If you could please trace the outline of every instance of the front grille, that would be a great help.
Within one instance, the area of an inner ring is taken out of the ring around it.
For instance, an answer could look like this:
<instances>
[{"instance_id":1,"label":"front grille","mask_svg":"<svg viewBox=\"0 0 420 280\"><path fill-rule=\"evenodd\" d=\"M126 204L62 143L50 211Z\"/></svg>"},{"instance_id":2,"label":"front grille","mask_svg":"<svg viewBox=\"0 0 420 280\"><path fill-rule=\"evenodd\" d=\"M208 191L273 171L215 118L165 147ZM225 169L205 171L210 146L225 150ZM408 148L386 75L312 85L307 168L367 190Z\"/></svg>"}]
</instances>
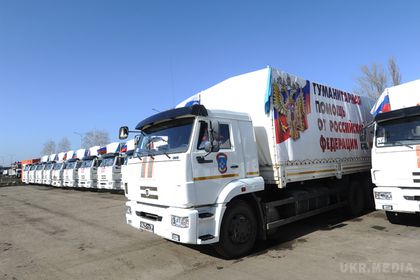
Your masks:
<instances>
[{"instance_id":1,"label":"front grille","mask_svg":"<svg viewBox=\"0 0 420 280\"><path fill-rule=\"evenodd\" d=\"M407 200L416 201L420 201L420 196L405 196L403 197Z\"/></svg>"},{"instance_id":2,"label":"front grille","mask_svg":"<svg viewBox=\"0 0 420 280\"><path fill-rule=\"evenodd\" d=\"M154 221L160 221L158 222L162 221L162 216L159 216L154 214L143 212L136 211L136 215L142 218Z\"/></svg>"},{"instance_id":3,"label":"front grille","mask_svg":"<svg viewBox=\"0 0 420 280\"><path fill-rule=\"evenodd\" d=\"M158 195L152 195L148 194L150 195L145 194L141 194L142 199L143 198L154 199L158 199Z\"/></svg>"},{"instance_id":4,"label":"front grille","mask_svg":"<svg viewBox=\"0 0 420 280\"><path fill-rule=\"evenodd\" d=\"M416 183L420 183L420 178L413 178L413 182ZM413 172L412 175L415 176L420 176L420 172Z\"/></svg>"}]
</instances>

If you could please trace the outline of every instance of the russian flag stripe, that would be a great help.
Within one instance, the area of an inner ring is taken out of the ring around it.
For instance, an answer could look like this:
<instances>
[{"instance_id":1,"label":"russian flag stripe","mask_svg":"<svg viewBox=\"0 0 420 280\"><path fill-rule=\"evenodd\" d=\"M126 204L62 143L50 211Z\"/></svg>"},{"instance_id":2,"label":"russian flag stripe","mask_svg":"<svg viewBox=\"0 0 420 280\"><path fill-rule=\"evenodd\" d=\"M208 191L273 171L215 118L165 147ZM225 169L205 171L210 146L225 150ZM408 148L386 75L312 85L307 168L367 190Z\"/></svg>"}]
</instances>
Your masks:
<instances>
[{"instance_id":1,"label":"russian flag stripe","mask_svg":"<svg viewBox=\"0 0 420 280\"><path fill-rule=\"evenodd\" d=\"M375 116L380 113L387 112L389 112L391 109L390 102L389 98L388 93L383 93L378 99L375 104L370 113L374 116Z\"/></svg>"}]
</instances>

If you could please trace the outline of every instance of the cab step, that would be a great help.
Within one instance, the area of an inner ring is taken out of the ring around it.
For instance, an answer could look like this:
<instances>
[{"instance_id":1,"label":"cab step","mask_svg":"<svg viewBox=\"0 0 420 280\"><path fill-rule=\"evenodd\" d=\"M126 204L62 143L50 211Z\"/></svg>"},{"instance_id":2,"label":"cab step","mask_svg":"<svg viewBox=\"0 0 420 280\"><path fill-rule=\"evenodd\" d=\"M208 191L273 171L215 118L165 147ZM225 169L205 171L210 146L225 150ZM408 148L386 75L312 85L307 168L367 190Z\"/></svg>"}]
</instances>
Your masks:
<instances>
[{"instance_id":1,"label":"cab step","mask_svg":"<svg viewBox=\"0 0 420 280\"><path fill-rule=\"evenodd\" d=\"M198 238L203 241L209 240L214 238L214 236L209 234L205 235L203 235Z\"/></svg>"},{"instance_id":2,"label":"cab step","mask_svg":"<svg viewBox=\"0 0 420 280\"><path fill-rule=\"evenodd\" d=\"M212 213L204 212L206 213L199 213L199 218L201 219L210 218L214 216Z\"/></svg>"}]
</instances>

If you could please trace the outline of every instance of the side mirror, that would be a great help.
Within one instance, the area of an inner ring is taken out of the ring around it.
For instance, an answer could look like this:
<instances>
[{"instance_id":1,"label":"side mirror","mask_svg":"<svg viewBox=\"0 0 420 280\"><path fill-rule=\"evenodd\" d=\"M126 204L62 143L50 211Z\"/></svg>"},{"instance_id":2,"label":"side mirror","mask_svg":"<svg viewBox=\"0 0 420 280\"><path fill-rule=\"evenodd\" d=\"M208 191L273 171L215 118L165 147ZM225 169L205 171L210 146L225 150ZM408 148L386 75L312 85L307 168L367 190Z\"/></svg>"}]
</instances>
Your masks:
<instances>
[{"instance_id":1,"label":"side mirror","mask_svg":"<svg viewBox=\"0 0 420 280\"><path fill-rule=\"evenodd\" d=\"M129 132L129 130L127 126L122 126L124 127L120 127L119 132L119 139L122 140L127 139Z\"/></svg>"},{"instance_id":2,"label":"side mirror","mask_svg":"<svg viewBox=\"0 0 420 280\"><path fill-rule=\"evenodd\" d=\"M220 145L218 141L213 141L212 150L212 152L218 152L220 149Z\"/></svg>"},{"instance_id":3,"label":"side mirror","mask_svg":"<svg viewBox=\"0 0 420 280\"><path fill-rule=\"evenodd\" d=\"M207 153L211 153L212 151L212 146L210 141L206 141L204 145L204 149Z\"/></svg>"},{"instance_id":4,"label":"side mirror","mask_svg":"<svg viewBox=\"0 0 420 280\"><path fill-rule=\"evenodd\" d=\"M220 150L220 146L218 142L217 141L213 141L213 145L210 141L206 141L208 142L205 142L204 146L204 150L208 153L214 152L218 152Z\"/></svg>"}]
</instances>

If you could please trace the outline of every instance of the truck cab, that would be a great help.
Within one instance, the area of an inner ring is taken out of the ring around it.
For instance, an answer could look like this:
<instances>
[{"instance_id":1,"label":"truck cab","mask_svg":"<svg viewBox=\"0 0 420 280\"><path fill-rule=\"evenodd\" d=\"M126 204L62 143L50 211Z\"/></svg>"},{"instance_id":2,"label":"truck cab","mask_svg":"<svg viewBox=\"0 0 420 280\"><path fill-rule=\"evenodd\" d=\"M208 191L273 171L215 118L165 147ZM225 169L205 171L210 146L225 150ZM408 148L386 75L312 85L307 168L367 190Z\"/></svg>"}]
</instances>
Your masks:
<instances>
[{"instance_id":1,"label":"truck cab","mask_svg":"<svg viewBox=\"0 0 420 280\"><path fill-rule=\"evenodd\" d=\"M56 187L63 187L63 172L65 165L65 161L68 153L62 152L58 154L57 158L57 162L54 164L52 172L52 185Z\"/></svg>"},{"instance_id":2,"label":"truck cab","mask_svg":"<svg viewBox=\"0 0 420 280\"><path fill-rule=\"evenodd\" d=\"M46 162L46 166L44 167L42 183L46 185L51 185L52 183L52 172L54 165L56 157L56 154L53 154L48 157L48 161Z\"/></svg>"},{"instance_id":3,"label":"truck cab","mask_svg":"<svg viewBox=\"0 0 420 280\"><path fill-rule=\"evenodd\" d=\"M85 156L87 152L86 149L80 149L75 152L70 151L68 155L68 156L72 155L71 159L67 160L63 173L63 185L66 187L78 187L78 181L79 177L78 174L79 174L78 170L82 164L81 159Z\"/></svg>"},{"instance_id":4,"label":"truck cab","mask_svg":"<svg viewBox=\"0 0 420 280\"><path fill-rule=\"evenodd\" d=\"M374 194L376 209L385 211L388 218L391 223L398 223L403 213L410 213L412 214L420 212L420 106L414 106L391 111L378 114L375 118L375 131L374 146L372 150L372 180L375 185Z\"/></svg>"},{"instance_id":5,"label":"truck cab","mask_svg":"<svg viewBox=\"0 0 420 280\"><path fill-rule=\"evenodd\" d=\"M264 179L259 176L257 152L251 118L246 113L230 113L216 110L208 111L202 106L197 106L174 109L151 117L141 122L135 129L143 131L137 137L137 144L133 157L128 159L127 168L131 176L126 183L125 194L128 199L126 219L128 224L136 228L151 231L165 238L184 243L197 244L209 244L219 241L219 230L226 205L234 196L264 190Z\"/></svg>"},{"instance_id":6,"label":"truck cab","mask_svg":"<svg viewBox=\"0 0 420 280\"><path fill-rule=\"evenodd\" d=\"M51 185L52 183L52 173L55 162L56 161L49 161L47 164L46 162L43 173L43 178L42 183L46 185Z\"/></svg>"},{"instance_id":7,"label":"truck cab","mask_svg":"<svg viewBox=\"0 0 420 280\"><path fill-rule=\"evenodd\" d=\"M98 168L100 164L101 160L98 156L97 150L101 147L95 146L90 148L86 156L82 158L82 162L78 172L79 187L84 188L97 188L98 178Z\"/></svg>"},{"instance_id":8,"label":"truck cab","mask_svg":"<svg viewBox=\"0 0 420 280\"><path fill-rule=\"evenodd\" d=\"M38 184L43 184L43 182L44 170L48 161L49 157L48 155L45 155L41 157L41 161L37 167L35 173L35 183Z\"/></svg>"},{"instance_id":9,"label":"truck cab","mask_svg":"<svg viewBox=\"0 0 420 280\"><path fill-rule=\"evenodd\" d=\"M69 159L65 164L63 172L63 186L68 187L77 187L78 185L78 170L81 164L81 162L77 159Z\"/></svg>"},{"instance_id":10,"label":"truck cab","mask_svg":"<svg viewBox=\"0 0 420 280\"><path fill-rule=\"evenodd\" d=\"M35 171L35 184L42 184L43 182L43 172L46 165L45 162L39 163Z\"/></svg>"},{"instance_id":11,"label":"truck cab","mask_svg":"<svg viewBox=\"0 0 420 280\"><path fill-rule=\"evenodd\" d=\"M33 164L26 164L24 167L22 175L23 182L26 184L29 184L29 170L31 169L32 165Z\"/></svg>"},{"instance_id":12,"label":"truck cab","mask_svg":"<svg viewBox=\"0 0 420 280\"><path fill-rule=\"evenodd\" d=\"M104 189L115 190L122 190L121 175L121 167L124 162L124 157L121 156L120 151L120 143L115 142L107 145L99 149L98 151L101 155L101 161L98 170L98 188Z\"/></svg>"},{"instance_id":13,"label":"truck cab","mask_svg":"<svg viewBox=\"0 0 420 280\"><path fill-rule=\"evenodd\" d=\"M36 181L35 176L36 170L39 164L40 163L35 163L37 164L32 165L29 171L29 177L28 175L29 181L28 179L29 183L30 184L35 184L35 179Z\"/></svg>"}]
</instances>

